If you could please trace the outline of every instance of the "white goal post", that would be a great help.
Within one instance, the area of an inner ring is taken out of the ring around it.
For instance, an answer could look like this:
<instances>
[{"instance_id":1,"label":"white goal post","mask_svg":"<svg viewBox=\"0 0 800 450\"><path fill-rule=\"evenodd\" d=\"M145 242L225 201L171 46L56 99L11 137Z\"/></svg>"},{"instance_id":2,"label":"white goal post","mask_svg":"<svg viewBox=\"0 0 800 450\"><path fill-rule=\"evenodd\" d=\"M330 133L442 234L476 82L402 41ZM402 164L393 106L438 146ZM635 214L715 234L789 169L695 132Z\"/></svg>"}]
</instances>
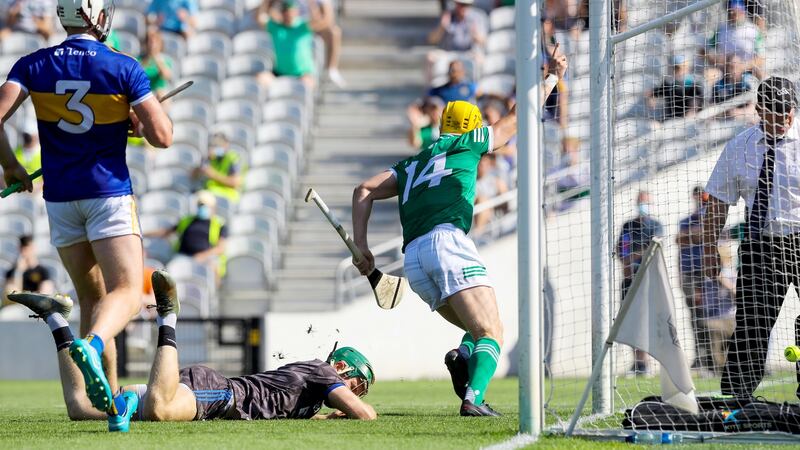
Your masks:
<instances>
[{"instance_id":1,"label":"white goal post","mask_svg":"<svg viewBox=\"0 0 800 450\"><path fill-rule=\"evenodd\" d=\"M565 433L592 370L592 362L603 352L622 297L639 264L626 259L624 223L651 215L662 223L658 227L675 305L675 325L698 395L720 394L721 367L715 357L726 350L701 349L700 325L722 316L700 309L722 281L700 279L701 286L689 286L683 275L692 253L680 235L702 208L699 199L723 147L742 131L759 123L754 104L757 84L771 76L785 76L797 85L800 63L800 0L594 0L570 2L589 5L581 21L560 23L543 12L544 0L516 1L518 136L518 176L519 400L520 432L536 437L544 432ZM614 345L602 362L585 409L578 411L577 434L622 437L631 431L621 428L625 412L644 398L662 393L654 377L661 371L657 362L623 345ZM771 333L765 378L758 393L770 400L797 403L795 367L782 358L782 347L796 341L794 323L800 323L800 302L791 291ZM562 89L569 101L545 111L539 100L543 36L557 43L569 59L570 68ZM591 195L557 199L544 190L545 178L560 162L569 169L570 147L573 143L589 168L581 186ZM723 246L736 284L736 250L740 241L736 224L745 221L745 204L740 200L728 217ZM751 49L735 48L734 25L753 36ZM683 104L670 99L669 83L682 89ZM554 108L569 117L565 124L552 119Z\"/></svg>"}]
</instances>

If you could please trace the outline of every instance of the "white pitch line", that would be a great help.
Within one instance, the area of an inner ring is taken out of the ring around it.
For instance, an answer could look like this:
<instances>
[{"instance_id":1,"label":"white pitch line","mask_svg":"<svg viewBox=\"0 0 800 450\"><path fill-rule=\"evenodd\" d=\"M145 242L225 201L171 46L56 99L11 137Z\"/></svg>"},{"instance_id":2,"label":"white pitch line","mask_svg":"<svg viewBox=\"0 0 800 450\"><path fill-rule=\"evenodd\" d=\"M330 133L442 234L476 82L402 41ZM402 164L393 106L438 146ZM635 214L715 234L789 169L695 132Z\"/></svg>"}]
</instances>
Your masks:
<instances>
[{"instance_id":1,"label":"white pitch line","mask_svg":"<svg viewBox=\"0 0 800 450\"><path fill-rule=\"evenodd\" d=\"M483 447L482 450L516 450L535 443L538 438L533 436L529 434L517 434L517 435L506 441L496 444L491 445L487 447Z\"/></svg>"}]
</instances>

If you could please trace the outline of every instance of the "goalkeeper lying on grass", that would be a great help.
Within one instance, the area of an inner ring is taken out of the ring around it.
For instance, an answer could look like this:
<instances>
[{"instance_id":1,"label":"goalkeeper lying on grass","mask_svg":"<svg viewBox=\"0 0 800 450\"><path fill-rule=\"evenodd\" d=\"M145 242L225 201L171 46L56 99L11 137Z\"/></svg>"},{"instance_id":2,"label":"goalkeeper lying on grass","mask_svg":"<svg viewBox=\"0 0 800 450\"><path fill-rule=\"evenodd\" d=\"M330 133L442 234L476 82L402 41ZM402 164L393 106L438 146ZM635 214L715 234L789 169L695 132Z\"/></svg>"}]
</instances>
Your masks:
<instances>
[{"instance_id":1,"label":"goalkeeper lying on grass","mask_svg":"<svg viewBox=\"0 0 800 450\"><path fill-rule=\"evenodd\" d=\"M376 419L376 413L370 405L361 400L375 379L371 364L361 353L349 346L333 351L328 362L317 360L290 363L276 370L229 378L212 369L197 365L179 369L175 330L179 306L174 282L166 272L156 271L152 276L159 325L158 344L148 383L122 387L129 412L119 420L109 419L109 431L127 431L131 419L155 421L183 421L220 419L322 419L331 418ZM58 315L66 319L71 311L73 301L67 297L22 292L10 294L10 299L27 307L50 325L57 346L61 381L69 417L73 420L105 419L108 415L92 407L83 387L83 378L67 352L73 337L69 327L56 325L66 321L50 319ZM327 416L316 415L324 403L336 410Z\"/></svg>"}]
</instances>

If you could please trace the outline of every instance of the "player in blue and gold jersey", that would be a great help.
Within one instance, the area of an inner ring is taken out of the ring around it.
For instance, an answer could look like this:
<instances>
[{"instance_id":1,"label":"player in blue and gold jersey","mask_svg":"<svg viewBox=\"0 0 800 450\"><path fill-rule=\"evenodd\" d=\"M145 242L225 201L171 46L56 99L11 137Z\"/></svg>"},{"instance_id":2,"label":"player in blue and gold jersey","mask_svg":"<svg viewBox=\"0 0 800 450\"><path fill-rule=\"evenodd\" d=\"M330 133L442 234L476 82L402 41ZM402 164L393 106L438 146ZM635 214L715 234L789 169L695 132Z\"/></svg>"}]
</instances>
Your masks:
<instances>
[{"instance_id":1,"label":"player in blue and gold jersey","mask_svg":"<svg viewBox=\"0 0 800 450\"><path fill-rule=\"evenodd\" d=\"M125 431L131 412L123 396L113 396L118 388L116 377L116 352L113 339L139 310L143 276L143 251L135 201L125 157L128 130L143 136L155 147L168 147L172 139L172 124L151 92L147 76L135 59L112 50L102 43L109 33L113 14L113 0L58 0L57 14L68 35L63 43L24 56L14 65L0 89L0 128L27 97L31 98L36 113L41 144L44 193L52 240L75 287L81 305L81 332L87 338L76 340L69 349L83 376L87 393L94 407L108 413L110 431ZM16 161L6 142L0 141L0 160L7 183L21 182L27 191L31 188L29 177ZM46 320L54 331L66 323L60 314L53 314ZM64 393L68 402L72 386L65 386Z\"/></svg>"}]
</instances>

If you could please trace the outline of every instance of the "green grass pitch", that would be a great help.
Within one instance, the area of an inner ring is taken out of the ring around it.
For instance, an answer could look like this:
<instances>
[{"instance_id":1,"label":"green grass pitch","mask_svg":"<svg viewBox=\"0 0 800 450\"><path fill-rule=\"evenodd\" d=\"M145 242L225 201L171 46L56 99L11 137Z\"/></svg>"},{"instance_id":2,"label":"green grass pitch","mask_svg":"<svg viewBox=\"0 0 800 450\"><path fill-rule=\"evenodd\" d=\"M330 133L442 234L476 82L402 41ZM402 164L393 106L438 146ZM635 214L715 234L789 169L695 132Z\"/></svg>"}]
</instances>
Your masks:
<instances>
[{"instance_id":1,"label":"green grass pitch","mask_svg":"<svg viewBox=\"0 0 800 450\"><path fill-rule=\"evenodd\" d=\"M70 422L66 416L59 383L52 381L0 381L0 449L35 448L54 448L103 449L134 448L138 450L153 448L219 449L223 448L318 449L342 447L356 449L473 449L501 442L513 436L517 430L517 383L515 379L500 379L493 382L489 392L492 405L506 415L499 419L462 418L457 415L457 404L448 381L378 382L366 399L376 407L380 417L375 423L340 420L324 421L218 421L183 423L133 423L129 434L108 434L105 421ZM637 448L623 443L605 443L545 436L535 447L544 449ZM752 445L718 445L703 448L753 448Z\"/></svg>"}]
</instances>

